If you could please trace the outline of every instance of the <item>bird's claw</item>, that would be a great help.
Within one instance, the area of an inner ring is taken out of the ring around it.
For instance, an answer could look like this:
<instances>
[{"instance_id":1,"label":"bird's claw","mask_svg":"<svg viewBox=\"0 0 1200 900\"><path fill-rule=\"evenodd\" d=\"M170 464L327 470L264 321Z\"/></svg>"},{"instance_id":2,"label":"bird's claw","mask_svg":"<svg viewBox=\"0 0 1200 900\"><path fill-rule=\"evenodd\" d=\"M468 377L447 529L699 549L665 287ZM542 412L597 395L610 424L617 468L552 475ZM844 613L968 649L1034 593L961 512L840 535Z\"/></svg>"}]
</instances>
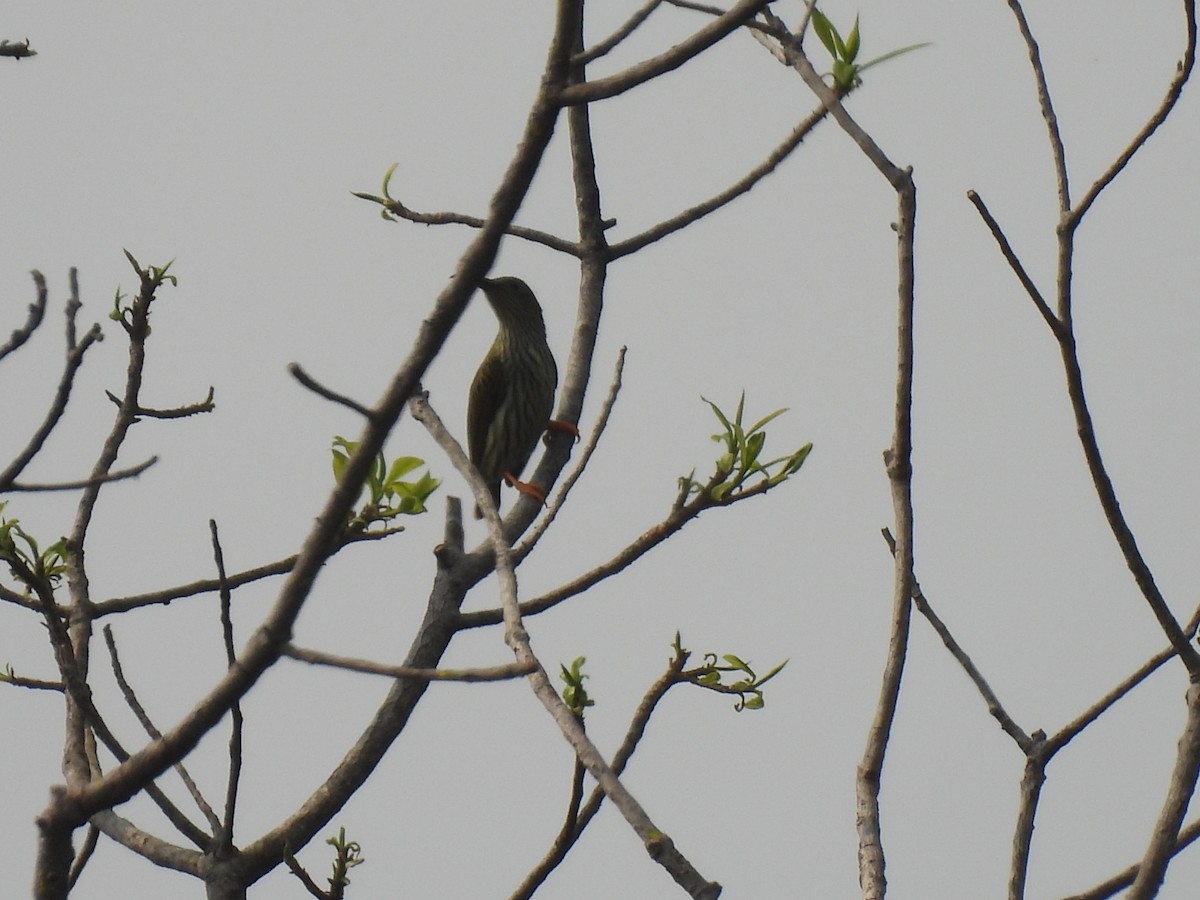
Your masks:
<instances>
[{"instance_id":1,"label":"bird's claw","mask_svg":"<svg viewBox=\"0 0 1200 900\"><path fill-rule=\"evenodd\" d=\"M503 475L504 481L510 486L514 488L520 493L532 497L543 507L546 503L546 491L539 485L529 482L523 482L510 473L506 471Z\"/></svg>"},{"instance_id":2,"label":"bird's claw","mask_svg":"<svg viewBox=\"0 0 1200 900\"><path fill-rule=\"evenodd\" d=\"M578 428L575 424L565 421L552 419L547 422L546 428L543 437L543 442L548 446L550 442L551 432L556 432L570 434L573 438L573 443L580 441L580 433Z\"/></svg>"}]
</instances>

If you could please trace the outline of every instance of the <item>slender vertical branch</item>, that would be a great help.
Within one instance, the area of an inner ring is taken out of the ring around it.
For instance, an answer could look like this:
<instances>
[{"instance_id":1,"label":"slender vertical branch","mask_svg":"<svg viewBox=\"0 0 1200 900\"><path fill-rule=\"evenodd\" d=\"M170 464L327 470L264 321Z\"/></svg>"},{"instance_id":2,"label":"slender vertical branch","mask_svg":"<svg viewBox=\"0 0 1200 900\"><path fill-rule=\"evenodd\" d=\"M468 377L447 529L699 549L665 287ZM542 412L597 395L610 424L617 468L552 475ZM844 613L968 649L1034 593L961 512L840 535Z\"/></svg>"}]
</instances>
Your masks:
<instances>
[{"instance_id":1,"label":"slender vertical branch","mask_svg":"<svg viewBox=\"0 0 1200 900\"><path fill-rule=\"evenodd\" d=\"M1186 723L1178 744L1176 762L1169 784L1167 795L1136 878L1127 896L1129 900L1147 900L1157 895L1163 881L1168 864L1174 853L1184 816L1195 790L1197 780L1200 775L1200 684L1192 684L1188 690Z\"/></svg>"},{"instance_id":2,"label":"slender vertical branch","mask_svg":"<svg viewBox=\"0 0 1200 900\"><path fill-rule=\"evenodd\" d=\"M1019 30L1026 46L1037 87L1038 101L1047 130L1052 153L1058 191L1059 209L1064 215L1070 208L1070 194L1065 152L1055 111L1052 103L1038 44L1034 38L1023 9L1019 0L1008 0L1008 4L1017 20Z\"/></svg>"},{"instance_id":3,"label":"slender vertical branch","mask_svg":"<svg viewBox=\"0 0 1200 900\"><path fill-rule=\"evenodd\" d=\"M243 757L242 751L243 719L240 703L235 701L230 708L231 724L229 743L229 767L227 779L225 804L220 827L216 833L217 853L229 853L234 845L234 826L238 793ZM237 663L231 609L231 591L228 584L222 548L216 521L210 519L209 523L214 562L217 570L219 583L220 617L227 668L234 668Z\"/></svg>"}]
</instances>

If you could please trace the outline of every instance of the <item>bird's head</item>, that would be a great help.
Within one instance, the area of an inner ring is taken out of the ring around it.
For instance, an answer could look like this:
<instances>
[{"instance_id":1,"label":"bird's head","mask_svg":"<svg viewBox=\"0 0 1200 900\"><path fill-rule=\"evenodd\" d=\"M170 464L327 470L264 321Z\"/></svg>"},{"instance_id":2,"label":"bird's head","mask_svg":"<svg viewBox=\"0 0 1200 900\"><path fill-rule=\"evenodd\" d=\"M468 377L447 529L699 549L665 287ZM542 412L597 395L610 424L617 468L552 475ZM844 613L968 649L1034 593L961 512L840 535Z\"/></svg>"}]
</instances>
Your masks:
<instances>
[{"instance_id":1,"label":"bird's head","mask_svg":"<svg viewBox=\"0 0 1200 900\"><path fill-rule=\"evenodd\" d=\"M483 279L481 286L485 296L503 327L510 327L526 330L530 329L544 334L545 328L541 308L533 292L525 282L517 277L504 277Z\"/></svg>"}]
</instances>

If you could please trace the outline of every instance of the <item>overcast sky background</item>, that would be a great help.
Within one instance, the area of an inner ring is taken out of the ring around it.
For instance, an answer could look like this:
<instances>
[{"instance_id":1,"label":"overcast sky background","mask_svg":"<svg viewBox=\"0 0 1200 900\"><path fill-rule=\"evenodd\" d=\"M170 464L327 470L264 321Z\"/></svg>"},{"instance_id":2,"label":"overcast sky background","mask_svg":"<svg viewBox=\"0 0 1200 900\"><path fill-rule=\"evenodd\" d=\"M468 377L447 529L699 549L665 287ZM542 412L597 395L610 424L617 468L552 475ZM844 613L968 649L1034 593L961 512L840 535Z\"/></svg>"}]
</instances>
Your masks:
<instances>
[{"instance_id":1,"label":"overcast sky background","mask_svg":"<svg viewBox=\"0 0 1200 900\"><path fill-rule=\"evenodd\" d=\"M66 420L26 480L84 476L109 425L126 364L121 330L106 319L115 289L137 290L121 248L180 277L155 306L143 402L164 408L198 401L215 386L215 414L136 426L119 464L162 457L146 476L104 492L87 549L96 600L212 577L207 520L219 521L228 568L238 571L294 553L330 487L329 441L360 423L292 382L287 362L367 404L377 398L472 234L464 228L387 224L351 191L374 191L394 161L393 194L415 209L482 214L514 147L539 80L552 3L3 4L0 38L32 40L37 59L1 62L0 332L23 322L34 267L46 273L53 296L44 328L5 368L0 456L8 459L43 415L59 372L68 267L79 267L84 324L104 322L107 339L90 353ZM680 474L712 471L714 422L701 394L730 409L745 388L749 416L790 407L769 429L768 455L816 445L800 475L767 497L708 514L623 574L527 625L546 668L587 656L590 736L611 754L643 692L663 670L676 628L693 652L737 653L763 670L789 657L761 712L736 714L727 698L678 687L660 708L625 779L651 816L728 898L851 897L858 894L853 780L876 699L891 610L891 563L878 529L893 522L881 451L890 443L896 320L894 193L845 135L827 121L778 172L728 209L612 268L582 431L590 430L620 345L629 346L623 391L601 447L554 529L519 572L528 598L604 561L668 512ZM841 26L862 13L863 59L924 40L934 45L871 70L849 108L897 164L913 166L918 190L915 482L917 575L926 592L1025 731L1058 729L1166 643L1122 562L1094 498L1067 406L1057 348L965 196L973 188L989 203L1044 292L1052 292L1056 211L1051 162L1024 49L1006 3L831 1L823 8ZM1189 86L1175 115L1103 196L1079 233L1075 308L1086 383L1115 487L1165 595L1182 621L1197 602L1200 520L1196 469L1200 254L1196 253L1198 106ZM333 823L364 844L350 897L505 898L558 831L568 793L571 753L525 684L434 685L374 778ZM891 898L1003 897L1023 759L923 621L917 619L885 776L883 819ZM671 75L592 109L604 209L615 242L716 192L761 160L816 103L801 81L743 33ZM1169 666L1054 760L1039 814L1028 897L1049 898L1083 890L1139 858L1160 803L1184 712L1182 667ZM1158 104L1184 48L1180 3L1028 2L1062 128L1077 199ZM387 683L282 661L249 694L239 844L249 843L303 801L360 732ZM388 452L422 455L444 483L429 513L385 544L349 548L326 567L297 627L297 643L384 661L399 661L424 610L446 496L466 489L418 425L405 418ZM164 730L200 698L224 666L215 597L142 610L112 621L129 677ZM11 885L30 884L36 815L60 779L61 702L51 695L0 689L3 748L0 865ZM591 900L682 896L608 807L538 896ZM578 271L570 258L508 239L493 271L525 278L540 296L561 370L569 347ZM462 434L467 388L496 325L476 299L424 380L443 419ZM202 897L203 886L103 842L76 894L81 898ZM518 220L569 237L575 232L563 125ZM0 610L0 661L29 677L55 677L41 623L8 606ZM681 40L705 19L665 8L593 75L609 73ZM15 495L5 513L48 542L68 531L74 497ZM457 637L446 665L490 665L510 659L497 629ZM224 790L225 731L204 741L188 764L214 803ZM140 743L98 647L93 663L99 702L128 746ZM234 622L243 641L273 600L278 580L237 591ZM1193 849L1172 866L1162 898L1194 897L1200 855ZM639 4L592 2L589 40L604 36ZM251 890L257 900L301 897L295 878L279 870ZM120 812L171 838L150 804L134 800ZM329 849L316 840L300 857L323 884ZM495 606L494 578L468 597L467 609ZM778 2L776 11L794 23L802 4Z\"/></svg>"}]
</instances>

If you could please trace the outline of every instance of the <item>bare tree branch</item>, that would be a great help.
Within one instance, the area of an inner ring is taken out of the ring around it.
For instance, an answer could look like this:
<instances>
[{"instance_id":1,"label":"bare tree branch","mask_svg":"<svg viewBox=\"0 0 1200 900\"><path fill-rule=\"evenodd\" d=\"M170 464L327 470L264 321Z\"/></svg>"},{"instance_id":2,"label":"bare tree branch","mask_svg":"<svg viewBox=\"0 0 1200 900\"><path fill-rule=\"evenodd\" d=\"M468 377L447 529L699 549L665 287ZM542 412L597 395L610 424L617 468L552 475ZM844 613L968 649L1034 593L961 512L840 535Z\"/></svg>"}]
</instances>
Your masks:
<instances>
[{"instance_id":1,"label":"bare tree branch","mask_svg":"<svg viewBox=\"0 0 1200 900\"><path fill-rule=\"evenodd\" d=\"M31 274L37 290L37 295L34 302L29 305L27 318L25 324L12 332L9 340L0 346L0 361L4 358L25 344L42 322L48 301L48 289L43 275L35 269Z\"/></svg>"},{"instance_id":2,"label":"bare tree branch","mask_svg":"<svg viewBox=\"0 0 1200 900\"><path fill-rule=\"evenodd\" d=\"M663 0L647 0L642 6L633 12L629 18L616 30L610 35L590 48L572 57L572 63L583 66L607 54L633 33L661 4Z\"/></svg>"},{"instance_id":3,"label":"bare tree branch","mask_svg":"<svg viewBox=\"0 0 1200 900\"><path fill-rule=\"evenodd\" d=\"M161 733L153 723L125 676L111 626L107 626L102 629L109 655L111 667L116 681L126 703L150 738L157 739L161 737ZM198 808L207 821L214 835L219 832L220 821L183 763L178 761L173 767ZM203 832L172 804L170 810L163 810L167 817L177 824L181 832L202 849L207 849L211 844L211 837Z\"/></svg>"},{"instance_id":4,"label":"bare tree branch","mask_svg":"<svg viewBox=\"0 0 1200 900\"><path fill-rule=\"evenodd\" d=\"M575 483L582 474L594 452L606 427L621 386L626 347L622 346L619 350L612 381L593 428L576 464L563 480L562 485L549 506L545 515L541 517L520 546L514 550L514 556L518 561L523 559L528 555L556 517Z\"/></svg>"},{"instance_id":5,"label":"bare tree branch","mask_svg":"<svg viewBox=\"0 0 1200 900\"><path fill-rule=\"evenodd\" d=\"M1177 65L1176 73L1169 85L1162 103L1130 143L1107 170L1093 183L1077 206L1066 215L1064 226L1070 228L1076 227L1089 210L1102 191L1114 180L1171 113L1194 69L1197 44L1197 25L1196 6L1193 0L1185 0L1183 6L1186 22L1186 44L1183 61Z\"/></svg>"},{"instance_id":6,"label":"bare tree branch","mask_svg":"<svg viewBox=\"0 0 1200 900\"><path fill-rule=\"evenodd\" d=\"M967 194L968 198L976 208L996 241L1001 253L1052 331L1057 336L1063 331L1063 325L1047 303L1015 253L999 224L994 218L981 197L971 189Z\"/></svg>"},{"instance_id":7,"label":"bare tree branch","mask_svg":"<svg viewBox=\"0 0 1200 900\"><path fill-rule=\"evenodd\" d=\"M918 610L930 623L948 650L962 668L986 702L989 713L997 720L1001 727L1025 753L1032 751L1034 742L1012 718L982 674L939 616L935 613L914 576L912 599ZM882 533L892 555L896 553L896 545L889 529L885 528Z\"/></svg>"},{"instance_id":8,"label":"bare tree branch","mask_svg":"<svg viewBox=\"0 0 1200 900\"><path fill-rule=\"evenodd\" d=\"M136 409L135 414L138 418L168 419L183 418L202 413L212 412L215 408L214 398L216 390L210 385L206 398L196 403L168 409L159 409L141 406ZM106 391L106 396L116 405L120 407L123 401L111 392Z\"/></svg>"},{"instance_id":9,"label":"bare tree branch","mask_svg":"<svg viewBox=\"0 0 1200 900\"><path fill-rule=\"evenodd\" d=\"M238 791L243 762L243 717L239 701L235 701L230 708L231 727L228 750L229 762L224 810L219 824L214 830L217 855L231 857L234 845L234 826L236 815ZM210 518L209 523L214 563L218 572L221 628L227 668L233 669L237 664L231 609L232 602L217 523Z\"/></svg>"},{"instance_id":10,"label":"bare tree branch","mask_svg":"<svg viewBox=\"0 0 1200 900\"><path fill-rule=\"evenodd\" d=\"M489 667L476 667L461 669L431 669L400 665L384 664L301 647L289 643L283 648L282 655L303 662L369 674L374 674L395 678L411 678L429 681L450 682L489 682L507 680L523 677L535 670L530 664L513 663Z\"/></svg>"},{"instance_id":11,"label":"bare tree branch","mask_svg":"<svg viewBox=\"0 0 1200 900\"><path fill-rule=\"evenodd\" d=\"M88 350L103 337L98 324L88 330L80 341L76 342L74 323L76 313L79 307L76 272L72 269L70 274L71 296L66 306L66 320L67 346L63 370L47 414L26 445L0 473L0 492L11 490L14 481L39 452L63 416L73 388L76 375ZM45 289L44 281L39 281L39 299ZM12 340L18 339L15 332ZM41 275L35 275L36 281Z\"/></svg>"},{"instance_id":12,"label":"bare tree branch","mask_svg":"<svg viewBox=\"0 0 1200 900\"><path fill-rule=\"evenodd\" d=\"M727 205L738 197L748 192L773 171L789 156L828 113L827 109L822 107L812 113L794 129L784 141L769 154L765 160L732 185L708 199L672 217L653 226L640 234L612 245L609 257L614 260L633 253L686 227Z\"/></svg>"},{"instance_id":13,"label":"bare tree branch","mask_svg":"<svg viewBox=\"0 0 1200 900\"><path fill-rule=\"evenodd\" d=\"M413 417L424 425L455 467L471 485L475 500L484 514L492 540L505 626L505 642L512 650L517 662L535 668L528 677L530 685L582 762L642 841L649 855L665 869L693 898L717 898L721 885L707 881L675 847L668 835L654 824L642 807L623 785L583 730L579 721L554 688L544 668L532 650L531 642L521 620L512 554L505 535L505 529L486 484L457 441L451 436L423 396L412 400Z\"/></svg>"},{"instance_id":14,"label":"bare tree branch","mask_svg":"<svg viewBox=\"0 0 1200 900\"><path fill-rule=\"evenodd\" d=\"M1019 30L1027 48L1031 69L1036 80L1038 101L1047 130L1052 153L1058 191L1059 209L1064 215L1070 208L1070 194L1065 152L1057 119L1050 96L1038 45L1033 36L1019 0L1008 0L1008 4L1017 20Z\"/></svg>"},{"instance_id":15,"label":"bare tree branch","mask_svg":"<svg viewBox=\"0 0 1200 900\"><path fill-rule=\"evenodd\" d=\"M288 372L302 385L323 398L352 410L365 418L369 419L373 417L374 412L361 404L345 395L333 391L323 386L305 372L299 364L293 362L288 365Z\"/></svg>"},{"instance_id":16,"label":"bare tree branch","mask_svg":"<svg viewBox=\"0 0 1200 900\"><path fill-rule=\"evenodd\" d=\"M129 468L112 471L99 479L90 478L67 482L33 483L14 482L8 486L7 491L11 493L22 492L52 492L82 489L100 484L135 478L157 463L160 458L153 456L143 462Z\"/></svg>"},{"instance_id":17,"label":"bare tree branch","mask_svg":"<svg viewBox=\"0 0 1200 900\"><path fill-rule=\"evenodd\" d=\"M768 5L771 0L739 0L728 12L706 25L691 36L659 55L606 78L574 84L562 90L556 99L564 106L593 102L613 97L661 75L678 68L752 19Z\"/></svg>"}]
</instances>

